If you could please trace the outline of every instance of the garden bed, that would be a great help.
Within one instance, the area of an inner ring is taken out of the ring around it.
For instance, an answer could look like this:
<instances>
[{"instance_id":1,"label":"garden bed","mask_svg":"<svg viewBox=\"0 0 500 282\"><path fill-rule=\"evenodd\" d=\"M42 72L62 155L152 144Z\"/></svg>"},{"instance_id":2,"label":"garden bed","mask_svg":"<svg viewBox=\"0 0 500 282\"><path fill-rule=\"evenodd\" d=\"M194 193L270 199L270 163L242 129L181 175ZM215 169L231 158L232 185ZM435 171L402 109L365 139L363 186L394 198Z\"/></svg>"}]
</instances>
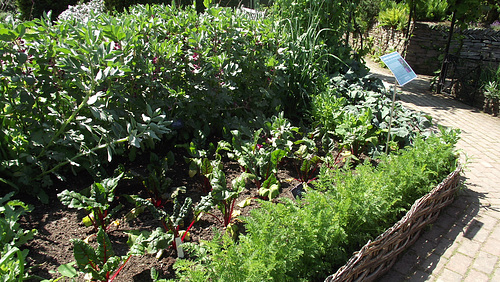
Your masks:
<instances>
[{"instance_id":1,"label":"garden bed","mask_svg":"<svg viewBox=\"0 0 500 282\"><path fill-rule=\"evenodd\" d=\"M25 233L22 240L9 239L2 254L18 252L17 257L11 256L11 277L31 277L57 280L61 275L80 280L89 275L96 281L143 281L173 278L190 281L267 281L319 281L344 264L353 252L397 222L416 200L429 191L456 167L454 148L459 133L441 128L441 136L423 135L431 124L427 117L391 103L390 94L357 63L338 62L312 27L301 36L276 39L275 34L301 34L276 25L271 19L248 20L229 9L211 8L204 14L162 6L137 6L121 16L101 15L87 25L74 19L53 25L45 19L25 23L9 22L2 43L8 50L2 59L7 79L2 79L4 112L5 117L0 138L1 182L14 190L2 199L4 203L13 196L35 207L34 212L14 200L6 204L18 208L22 218L11 212L3 214L11 222L21 221L16 228ZM290 190L300 183L311 183L315 185L296 200ZM313 46L314 52L301 52L305 46ZM183 241L183 252L177 248L179 239ZM386 143L389 127L393 138Z\"/></svg>"},{"instance_id":2,"label":"garden bed","mask_svg":"<svg viewBox=\"0 0 500 282\"><path fill-rule=\"evenodd\" d=\"M351 257L349 261L334 274L327 277L325 281L372 281L389 271L393 265L397 260L398 256L415 242L419 237L424 227L434 222L438 217L442 209L453 202L456 193L460 186L460 174L463 169L459 166L456 170L449 174L447 178L426 195L416 201L411 208L402 219L374 240L370 241Z\"/></svg>"}]
</instances>

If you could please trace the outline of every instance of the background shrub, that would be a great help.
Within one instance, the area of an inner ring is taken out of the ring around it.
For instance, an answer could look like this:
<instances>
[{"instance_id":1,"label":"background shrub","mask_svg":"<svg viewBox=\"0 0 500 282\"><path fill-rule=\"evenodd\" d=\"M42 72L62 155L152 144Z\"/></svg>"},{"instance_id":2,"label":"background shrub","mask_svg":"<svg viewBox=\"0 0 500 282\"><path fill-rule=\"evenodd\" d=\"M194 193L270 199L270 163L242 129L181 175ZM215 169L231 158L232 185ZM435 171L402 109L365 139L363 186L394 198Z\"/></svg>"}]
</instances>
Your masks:
<instances>
[{"instance_id":1,"label":"background shrub","mask_svg":"<svg viewBox=\"0 0 500 282\"><path fill-rule=\"evenodd\" d=\"M385 27L394 29L402 31L406 28L409 14L409 10L406 4L402 2L398 3L391 1L385 1L385 4L383 1L383 7L378 15L378 19L379 25Z\"/></svg>"},{"instance_id":2,"label":"background shrub","mask_svg":"<svg viewBox=\"0 0 500 282\"><path fill-rule=\"evenodd\" d=\"M183 142L197 136L221 135L223 127L236 118L249 119L263 114L270 115L278 111L282 102L280 95L287 92L278 81L283 72L277 68L283 59L278 51L280 45L272 24L268 19L253 21L227 8L214 8L199 16L193 9L182 10L164 6L147 6L137 5L119 16L103 15L86 24L77 19L61 21L54 25L46 18L24 23L11 21L2 24L9 32L0 38L2 62L1 69L4 79L0 80L2 112L10 117L1 120L2 130L0 134L2 162L0 178L17 189L50 186L54 182L53 175L63 181L66 175L58 169L70 164L73 174L84 168L94 177L104 176L103 166L116 155L124 155L133 160L138 152L154 148L155 143L173 138ZM32 32L26 33L28 27Z\"/></svg>"}]
</instances>

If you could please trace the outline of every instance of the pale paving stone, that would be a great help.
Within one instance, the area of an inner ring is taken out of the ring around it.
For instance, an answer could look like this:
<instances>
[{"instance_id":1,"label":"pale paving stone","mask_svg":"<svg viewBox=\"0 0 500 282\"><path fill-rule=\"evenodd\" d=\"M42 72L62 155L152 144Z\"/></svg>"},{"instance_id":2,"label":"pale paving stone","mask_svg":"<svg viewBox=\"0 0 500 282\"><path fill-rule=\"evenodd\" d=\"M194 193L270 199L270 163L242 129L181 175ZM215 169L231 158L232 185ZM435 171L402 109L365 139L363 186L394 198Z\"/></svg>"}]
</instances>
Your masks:
<instances>
[{"instance_id":1,"label":"pale paving stone","mask_svg":"<svg viewBox=\"0 0 500 282\"><path fill-rule=\"evenodd\" d=\"M493 275L492 276L490 281L500 281L500 267L497 267Z\"/></svg>"},{"instance_id":2,"label":"pale paving stone","mask_svg":"<svg viewBox=\"0 0 500 282\"><path fill-rule=\"evenodd\" d=\"M476 255L479 251L481 247L481 244L477 242L464 238L465 239L461 240L460 245L458 248L458 252L459 252L471 257L475 257Z\"/></svg>"},{"instance_id":3,"label":"pale paving stone","mask_svg":"<svg viewBox=\"0 0 500 282\"><path fill-rule=\"evenodd\" d=\"M463 281L466 282L484 282L489 281L489 277L485 274L484 273L473 270L471 270Z\"/></svg>"},{"instance_id":4,"label":"pale paving stone","mask_svg":"<svg viewBox=\"0 0 500 282\"><path fill-rule=\"evenodd\" d=\"M493 229L499 222L498 218L496 218L494 217L496 213L497 212L492 212L488 210L484 210L486 211L479 213L482 215L481 218L481 222L485 223L483 227L486 229Z\"/></svg>"},{"instance_id":5,"label":"pale paving stone","mask_svg":"<svg viewBox=\"0 0 500 282\"><path fill-rule=\"evenodd\" d=\"M500 240L493 238L493 233L486 241L483 245L482 250L495 256L500 257ZM494 234L497 236L500 236L496 234Z\"/></svg>"},{"instance_id":6,"label":"pale paving stone","mask_svg":"<svg viewBox=\"0 0 500 282\"><path fill-rule=\"evenodd\" d=\"M470 266L471 266L473 262L473 258L470 257L460 253L455 253L454 255L450 257L449 261L444 270L448 269L457 273L461 275L465 275L465 274Z\"/></svg>"},{"instance_id":7,"label":"pale paving stone","mask_svg":"<svg viewBox=\"0 0 500 282\"><path fill-rule=\"evenodd\" d=\"M485 273L489 274L493 273L496 264L498 260L498 257L483 251L480 251L474 262L472 266L474 269L479 270Z\"/></svg>"},{"instance_id":8,"label":"pale paving stone","mask_svg":"<svg viewBox=\"0 0 500 282\"><path fill-rule=\"evenodd\" d=\"M436 282L460 282L463 280L462 275L452 271L448 269L444 269L443 273L442 273L437 277Z\"/></svg>"},{"instance_id":9,"label":"pale paving stone","mask_svg":"<svg viewBox=\"0 0 500 282\"><path fill-rule=\"evenodd\" d=\"M489 238L495 239L496 240L500 240L500 225L496 225L498 226L495 226Z\"/></svg>"}]
</instances>

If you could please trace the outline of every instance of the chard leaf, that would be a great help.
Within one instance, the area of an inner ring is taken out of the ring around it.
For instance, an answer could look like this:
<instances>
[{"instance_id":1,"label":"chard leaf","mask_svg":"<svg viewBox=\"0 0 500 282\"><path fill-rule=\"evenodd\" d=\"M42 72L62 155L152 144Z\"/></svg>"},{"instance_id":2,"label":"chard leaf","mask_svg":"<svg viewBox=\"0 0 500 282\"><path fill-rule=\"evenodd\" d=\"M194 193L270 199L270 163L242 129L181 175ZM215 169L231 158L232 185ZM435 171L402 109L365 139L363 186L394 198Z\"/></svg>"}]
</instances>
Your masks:
<instances>
[{"instance_id":1,"label":"chard leaf","mask_svg":"<svg viewBox=\"0 0 500 282\"><path fill-rule=\"evenodd\" d=\"M174 201L174 208L173 213L170 217L170 220L173 222L174 226L179 226L183 221L186 217L191 209L192 205L192 199L188 197L184 200L184 204L182 206L180 205L178 200L176 198Z\"/></svg>"},{"instance_id":2,"label":"chard leaf","mask_svg":"<svg viewBox=\"0 0 500 282\"><path fill-rule=\"evenodd\" d=\"M113 250L112 245L107 234L106 234L102 228L99 228L98 232L97 233L97 239L98 247L96 251L96 254L100 262L102 263L106 262L109 258L114 256L115 254Z\"/></svg>"},{"instance_id":3,"label":"chard leaf","mask_svg":"<svg viewBox=\"0 0 500 282\"><path fill-rule=\"evenodd\" d=\"M159 227L152 232L150 231L140 231L142 232L135 231L129 233L129 239L127 243L129 244L130 248L129 254L135 255L154 254L161 250L169 247L172 243L174 239L174 234L166 233Z\"/></svg>"},{"instance_id":4,"label":"chard leaf","mask_svg":"<svg viewBox=\"0 0 500 282\"><path fill-rule=\"evenodd\" d=\"M67 206L70 208L82 209L91 210L93 206L98 206L98 203L94 200L87 197L79 193L74 191L65 190L63 191L57 195L62 204Z\"/></svg>"},{"instance_id":5,"label":"chard leaf","mask_svg":"<svg viewBox=\"0 0 500 282\"><path fill-rule=\"evenodd\" d=\"M82 271L88 268L92 269L91 265L97 265L98 263L98 257L94 249L83 241L79 239L72 239L71 241L73 244L73 251L74 255L78 268Z\"/></svg>"},{"instance_id":6,"label":"chard leaf","mask_svg":"<svg viewBox=\"0 0 500 282\"><path fill-rule=\"evenodd\" d=\"M209 212L214 206L214 201L212 197L212 196L211 192L209 195L201 197L201 199L197 206L196 205L195 211L196 213L203 212Z\"/></svg>"}]
</instances>

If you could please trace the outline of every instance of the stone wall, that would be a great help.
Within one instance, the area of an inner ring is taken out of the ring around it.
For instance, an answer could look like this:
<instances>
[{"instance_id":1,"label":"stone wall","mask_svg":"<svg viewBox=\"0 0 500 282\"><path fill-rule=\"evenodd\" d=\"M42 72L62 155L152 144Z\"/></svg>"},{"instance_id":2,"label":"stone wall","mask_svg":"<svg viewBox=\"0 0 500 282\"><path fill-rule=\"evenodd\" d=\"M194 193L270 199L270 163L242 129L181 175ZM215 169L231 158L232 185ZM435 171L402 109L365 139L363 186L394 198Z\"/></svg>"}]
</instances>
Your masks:
<instances>
[{"instance_id":1,"label":"stone wall","mask_svg":"<svg viewBox=\"0 0 500 282\"><path fill-rule=\"evenodd\" d=\"M432 75L435 71L440 70L449 30L447 26L431 23L424 23L418 22L411 27L412 33L405 52L405 40L403 32L380 27L376 27L371 30L368 35L364 35L364 47L370 47L377 56L389 53L393 51L397 51L403 55L416 73L423 74ZM500 31L496 31L489 29L469 29L461 31L455 31L450 48L450 54L455 55L460 59L468 61L476 61L476 64L489 64L498 65L500 62ZM356 48L360 47L360 38L352 37L351 44Z\"/></svg>"},{"instance_id":2,"label":"stone wall","mask_svg":"<svg viewBox=\"0 0 500 282\"><path fill-rule=\"evenodd\" d=\"M482 76L489 70L497 70L500 64L500 31L495 31L491 29L468 29L466 30L456 30L452 39L449 52L447 73L447 80L444 86L444 91L449 93L462 102L483 110L485 101L482 89ZM418 22L411 27L411 35L405 50L405 37L403 32L380 27L373 28L367 35L363 36L363 47L371 49L372 54L378 57L397 50L402 55L417 74L435 75L436 71L440 71L449 34L449 27L439 24ZM360 48L361 39L351 35L350 44L356 49Z\"/></svg>"}]
</instances>

